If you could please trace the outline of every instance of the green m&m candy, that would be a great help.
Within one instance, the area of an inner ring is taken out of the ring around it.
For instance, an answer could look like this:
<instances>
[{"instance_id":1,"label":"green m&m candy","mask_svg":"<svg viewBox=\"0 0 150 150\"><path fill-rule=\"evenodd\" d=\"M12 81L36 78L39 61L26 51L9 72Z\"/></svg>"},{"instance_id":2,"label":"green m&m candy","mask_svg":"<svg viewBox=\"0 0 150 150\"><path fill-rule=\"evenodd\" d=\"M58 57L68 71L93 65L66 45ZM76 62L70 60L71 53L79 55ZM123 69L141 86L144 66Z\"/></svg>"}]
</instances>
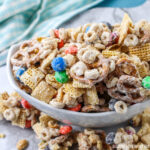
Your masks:
<instances>
[{"instance_id":1,"label":"green m&m candy","mask_svg":"<svg viewBox=\"0 0 150 150\"><path fill-rule=\"evenodd\" d=\"M142 86L147 89L150 89L150 76L145 77L142 81Z\"/></svg>"},{"instance_id":2,"label":"green m&m candy","mask_svg":"<svg viewBox=\"0 0 150 150\"><path fill-rule=\"evenodd\" d=\"M68 81L68 74L67 76L66 71L63 71L59 72L55 72L55 78L58 82L63 83L69 82Z\"/></svg>"}]
</instances>

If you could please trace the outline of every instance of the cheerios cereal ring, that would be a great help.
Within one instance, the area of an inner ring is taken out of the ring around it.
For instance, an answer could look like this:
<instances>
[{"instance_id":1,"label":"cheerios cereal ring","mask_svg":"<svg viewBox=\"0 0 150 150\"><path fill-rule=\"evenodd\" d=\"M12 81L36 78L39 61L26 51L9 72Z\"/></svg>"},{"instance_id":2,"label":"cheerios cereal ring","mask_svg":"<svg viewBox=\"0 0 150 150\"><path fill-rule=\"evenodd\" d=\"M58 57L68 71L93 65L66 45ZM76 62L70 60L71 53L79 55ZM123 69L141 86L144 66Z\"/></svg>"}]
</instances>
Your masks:
<instances>
[{"instance_id":1,"label":"cheerios cereal ring","mask_svg":"<svg viewBox=\"0 0 150 150\"><path fill-rule=\"evenodd\" d=\"M6 109L4 112L4 116L6 120L12 121L16 119L16 117L15 112L11 109Z\"/></svg>"},{"instance_id":2,"label":"cheerios cereal ring","mask_svg":"<svg viewBox=\"0 0 150 150\"><path fill-rule=\"evenodd\" d=\"M136 46L138 44L138 40L137 36L133 34L129 34L129 36L128 34L124 41L124 45L129 46Z\"/></svg>"},{"instance_id":3,"label":"cheerios cereal ring","mask_svg":"<svg viewBox=\"0 0 150 150\"><path fill-rule=\"evenodd\" d=\"M126 74L136 77L140 76L138 74L138 72L136 66L137 65L134 65L132 61L126 58L122 58L118 60L116 64L116 71L118 75L122 75ZM128 73L127 71L128 68Z\"/></svg>"},{"instance_id":4,"label":"cheerios cereal ring","mask_svg":"<svg viewBox=\"0 0 150 150\"><path fill-rule=\"evenodd\" d=\"M90 64L89 67L92 68L97 68L99 71L101 68L101 72L99 78L95 80L87 79L83 76L77 76L72 72L70 70L70 76L75 79L79 80L81 82L86 83L90 85L93 85L100 82L106 78L109 72L109 60L104 58L102 57L104 56L99 56L99 58L98 62L94 63L95 64Z\"/></svg>"},{"instance_id":5,"label":"cheerios cereal ring","mask_svg":"<svg viewBox=\"0 0 150 150\"><path fill-rule=\"evenodd\" d=\"M50 138L50 134L48 129L47 128L43 128L43 129L40 134L40 138L45 141L48 141Z\"/></svg>"},{"instance_id":6,"label":"cheerios cereal ring","mask_svg":"<svg viewBox=\"0 0 150 150\"><path fill-rule=\"evenodd\" d=\"M127 106L125 102L121 101L117 101L114 106L116 112L119 113L126 113L127 111Z\"/></svg>"},{"instance_id":7,"label":"cheerios cereal ring","mask_svg":"<svg viewBox=\"0 0 150 150\"><path fill-rule=\"evenodd\" d=\"M93 31L88 31L88 32L84 34L84 40L88 42L94 42L92 41L96 40L97 37L95 32Z\"/></svg>"},{"instance_id":8,"label":"cheerios cereal ring","mask_svg":"<svg viewBox=\"0 0 150 150\"><path fill-rule=\"evenodd\" d=\"M102 70L102 73L100 75L100 79L98 79L99 82L106 78L109 72L109 61L110 63L109 59L104 58L101 54L98 58L99 60L95 63L88 65L90 67L100 69Z\"/></svg>"},{"instance_id":9,"label":"cheerios cereal ring","mask_svg":"<svg viewBox=\"0 0 150 150\"><path fill-rule=\"evenodd\" d=\"M120 91L124 92L133 93L134 92L135 93L139 91L139 87L141 87L141 80L140 82L139 78L134 78L136 77L126 75L122 75L119 79L117 83L117 87Z\"/></svg>"}]
</instances>

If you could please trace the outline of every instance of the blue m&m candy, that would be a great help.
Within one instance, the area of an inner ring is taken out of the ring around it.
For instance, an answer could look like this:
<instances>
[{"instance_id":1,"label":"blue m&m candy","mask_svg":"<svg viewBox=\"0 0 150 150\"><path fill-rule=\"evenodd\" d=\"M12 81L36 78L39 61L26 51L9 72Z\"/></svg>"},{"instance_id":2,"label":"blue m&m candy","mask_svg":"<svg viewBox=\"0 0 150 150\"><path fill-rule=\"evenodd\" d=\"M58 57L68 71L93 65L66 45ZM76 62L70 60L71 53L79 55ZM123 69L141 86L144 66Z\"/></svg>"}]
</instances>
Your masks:
<instances>
[{"instance_id":1,"label":"blue m&m candy","mask_svg":"<svg viewBox=\"0 0 150 150\"><path fill-rule=\"evenodd\" d=\"M22 67L18 69L16 73L16 77L18 81L19 80L20 82L20 77L26 70L26 68Z\"/></svg>"},{"instance_id":2,"label":"blue m&m candy","mask_svg":"<svg viewBox=\"0 0 150 150\"><path fill-rule=\"evenodd\" d=\"M57 57L55 58L54 58L51 65L52 65L53 70L57 71L55 72L60 72L65 70L67 65L66 64L65 60L61 57Z\"/></svg>"},{"instance_id":3,"label":"blue m&m candy","mask_svg":"<svg viewBox=\"0 0 150 150\"><path fill-rule=\"evenodd\" d=\"M89 25L86 29L85 33L87 33L89 31L90 27Z\"/></svg>"}]
</instances>

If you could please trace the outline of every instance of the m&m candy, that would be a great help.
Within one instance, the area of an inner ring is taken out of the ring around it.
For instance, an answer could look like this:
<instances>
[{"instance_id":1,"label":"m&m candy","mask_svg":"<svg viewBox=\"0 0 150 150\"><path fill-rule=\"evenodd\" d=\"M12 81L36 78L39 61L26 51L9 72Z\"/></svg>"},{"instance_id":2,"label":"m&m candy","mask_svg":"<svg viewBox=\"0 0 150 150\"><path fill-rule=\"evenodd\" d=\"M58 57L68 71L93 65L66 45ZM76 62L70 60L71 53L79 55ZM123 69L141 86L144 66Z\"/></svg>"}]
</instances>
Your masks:
<instances>
[{"instance_id":1,"label":"m&m candy","mask_svg":"<svg viewBox=\"0 0 150 150\"><path fill-rule=\"evenodd\" d=\"M58 72L64 71L66 68L66 63L64 59L65 58L59 57L55 57L57 58L54 58L52 62L52 66L53 70L57 71Z\"/></svg>"},{"instance_id":2,"label":"m&m candy","mask_svg":"<svg viewBox=\"0 0 150 150\"><path fill-rule=\"evenodd\" d=\"M60 83L64 83L68 82L68 74L67 76L66 71L61 71L63 72L55 72L55 77L56 81L58 81Z\"/></svg>"},{"instance_id":3,"label":"m&m candy","mask_svg":"<svg viewBox=\"0 0 150 150\"><path fill-rule=\"evenodd\" d=\"M58 43L58 47L59 49L63 47L64 45L64 41L62 40Z\"/></svg>"},{"instance_id":4,"label":"m&m candy","mask_svg":"<svg viewBox=\"0 0 150 150\"><path fill-rule=\"evenodd\" d=\"M150 89L150 76L145 77L142 81L142 86L147 89Z\"/></svg>"},{"instance_id":5,"label":"m&m candy","mask_svg":"<svg viewBox=\"0 0 150 150\"><path fill-rule=\"evenodd\" d=\"M26 100L22 98L21 101L22 106L27 109L31 109L32 107L32 105Z\"/></svg>"},{"instance_id":6,"label":"m&m candy","mask_svg":"<svg viewBox=\"0 0 150 150\"><path fill-rule=\"evenodd\" d=\"M23 68L19 68L16 73L16 76L17 80L21 81L20 80L20 76L26 71L26 68L22 67Z\"/></svg>"},{"instance_id":7,"label":"m&m candy","mask_svg":"<svg viewBox=\"0 0 150 150\"><path fill-rule=\"evenodd\" d=\"M87 33L89 31L90 27L89 25L86 29L85 33Z\"/></svg>"},{"instance_id":8,"label":"m&m candy","mask_svg":"<svg viewBox=\"0 0 150 150\"><path fill-rule=\"evenodd\" d=\"M79 104L75 107L71 108L67 108L67 110L73 111L77 112L81 110L82 105L80 104Z\"/></svg>"},{"instance_id":9,"label":"m&m candy","mask_svg":"<svg viewBox=\"0 0 150 150\"><path fill-rule=\"evenodd\" d=\"M54 33L57 39L58 37L59 39L59 30L55 29L54 32Z\"/></svg>"},{"instance_id":10,"label":"m&m candy","mask_svg":"<svg viewBox=\"0 0 150 150\"><path fill-rule=\"evenodd\" d=\"M31 128L32 124L31 126L31 120L26 120L25 128Z\"/></svg>"},{"instance_id":11,"label":"m&m candy","mask_svg":"<svg viewBox=\"0 0 150 150\"><path fill-rule=\"evenodd\" d=\"M62 126L59 131L60 133L64 135L65 134L67 134L71 132L72 131L72 127L70 126Z\"/></svg>"},{"instance_id":12,"label":"m&m candy","mask_svg":"<svg viewBox=\"0 0 150 150\"><path fill-rule=\"evenodd\" d=\"M69 48L65 50L65 53L68 54L73 54L73 55L77 53L78 49L76 46L70 46Z\"/></svg>"}]
</instances>

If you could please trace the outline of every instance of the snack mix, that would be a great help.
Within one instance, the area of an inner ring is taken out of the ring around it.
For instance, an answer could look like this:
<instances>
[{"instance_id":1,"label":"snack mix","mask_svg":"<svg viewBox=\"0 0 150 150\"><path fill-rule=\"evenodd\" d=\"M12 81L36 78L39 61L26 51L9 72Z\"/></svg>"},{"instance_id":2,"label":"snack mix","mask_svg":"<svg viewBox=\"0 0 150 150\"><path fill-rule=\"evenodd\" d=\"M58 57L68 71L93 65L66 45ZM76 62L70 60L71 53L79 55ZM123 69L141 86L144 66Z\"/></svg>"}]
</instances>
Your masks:
<instances>
[{"instance_id":1,"label":"snack mix","mask_svg":"<svg viewBox=\"0 0 150 150\"><path fill-rule=\"evenodd\" d=\"M84 112L98 112L115 111L118 113L126 113L128 106L144 101L150 94L150 23L143 21L133 24L129 16L125 14L121 24L110 25L109 23L98 23L86 24L77 28L72 28L66 29L62 28L58 29L50 29L50 37L39 37L26 41L21 44L19 49L11 58L12 69L16 80L20 88L32 96L56 108L61 108L73 111Z\"/></svg>"},{"instance_id":2,"label":"snack mix","mask_svg":"<svg viewBox=\"0 0 150 150\"><path fill-rule=\"evenodd\" d=\"M142 113L135 116L129 121L129 126L124 128L120 128L115 132L111 132L106 134L103 130L97 129L96 130L90 129L86 129L79 131L74 130L70 125L63 125L58 122L54 119L47 115L37 110L32 106L24 99L23 100L18 93L14 92L8 96L7 92L3 92L5 93L0 94L0 111L1 119L5 118L6 120L11 121L12 125L18 126L22 128L32 128L37 136L41 141L38 146L38 150L73 150L76 146L76 150L150 150L150 108L145 109ZM23 140L19 140L16 146L18 150L23 150L27 147L29 143L26 139L21 139Z\"/></svg>"},{"instance_id":3,"label":"snack mix","mask_svg":"<svg viewBox=\"0 0 150 150\"><path fill-rule=\"evenodd\" d=\"M150 23L143 21L133 24L129 16L125 14L121 24L110 25L109 23L96 23L86 24L77 28L72 28L66 29L62 28L58 29L50 29L50 37L39 37L26 41L21 44L19 49L11 58L12 69L16 80L20 88L32 96L54 107L73 111L86 112L98 112L115 111L118 113L126 113L128 106L145 101L150 94Z\"/></svg>"}]
</instances>

